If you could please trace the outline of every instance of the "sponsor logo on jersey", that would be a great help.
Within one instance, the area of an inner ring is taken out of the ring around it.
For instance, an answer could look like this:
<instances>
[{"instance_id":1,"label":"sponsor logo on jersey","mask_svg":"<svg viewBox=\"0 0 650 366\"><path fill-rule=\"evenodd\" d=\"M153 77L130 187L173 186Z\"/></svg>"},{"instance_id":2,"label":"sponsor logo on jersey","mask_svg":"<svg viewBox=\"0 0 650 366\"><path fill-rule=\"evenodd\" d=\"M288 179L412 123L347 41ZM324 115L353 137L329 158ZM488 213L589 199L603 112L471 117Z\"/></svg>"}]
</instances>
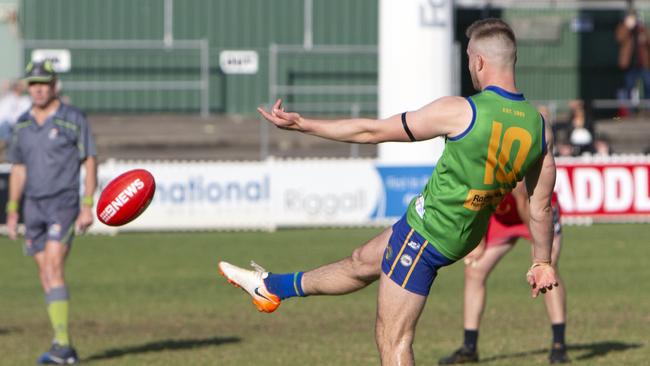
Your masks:
<instances>
[{"instance_id":1,"label":"sponsor logo on jersey","mask_svg":"<svg viewBox=\"0 0 650 366\"><path fill-rule=\"evenodd\" d=\"M419 249L421 245L418 243L414 241L410 241L407 245L414 250L419 250Z\"/></svg>"},{"instance_id":2,"label":"sponsor logo on jersey","mask_svg":"<svg viewBox=\"0 0 650 366\"><path fill-rule=\"evenodd\" d=\"M58 135L58 129L56 128L52 128L49 132L48 137L51 140L55 140Z\"/></svg>"},{"instance_id":3,"label":"sponsor logo on jersey","mask_svg":"<svg viewBox=\"0 0 650 366\"><path fill-rule=\"evenodd\" d=\"M100 216L102 220L107 221L111 219L136 193L144 188L144 184L141 179L137 178L128 186L120 193L115 198L114 200L107 205L101 213Z\"/></svg>"},{"instance_id":4,"label":"sponsor logo on jersey","mask_svg":"<svg viewBox=\"0 0 650 366\"><path fill-rule=\"evenodd\" d=\"M490 206L496 207L501 201L508 190L504 189L486 190L482 190L470 189L466 198L464 206L466 208L473 211L479 211L484 208Z\"/></svg>"},{"instance_id":5,"label":"sponsor logo on jersey","mask_svg":"<svg viewBox=\"0 0 650 366\"><path fill-rule=\"evenodd\" d=\"M407 267L411 265L413 261L411 256L407 254L405 254L400 258L400 262L403 266Z\"/></svg>"}]
</instances>

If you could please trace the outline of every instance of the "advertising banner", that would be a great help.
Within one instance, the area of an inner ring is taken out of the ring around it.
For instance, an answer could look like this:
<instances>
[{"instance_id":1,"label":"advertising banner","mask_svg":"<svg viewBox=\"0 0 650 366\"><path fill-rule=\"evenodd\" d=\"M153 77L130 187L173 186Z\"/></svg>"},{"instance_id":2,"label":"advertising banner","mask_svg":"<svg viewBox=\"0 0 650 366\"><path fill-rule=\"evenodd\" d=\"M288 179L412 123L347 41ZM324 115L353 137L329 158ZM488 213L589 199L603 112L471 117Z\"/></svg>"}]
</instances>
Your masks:
<instances>
[{"instance_id":1,"label":"advertising banner","mask_svg":"<svg viewBox=\"0 0 650 366\"><path fill-rule=\"evenodd\" d=\"M371 218L376 219L385 219L394 221L404 215L412 198L421 193L432 173L434 168L433 166L386 166L379 165L376 168L381 178L383 193L377 205L377 209Z\"/></svg>"},{"instance_id":2,"label":"advertising banner","mask_svg":"<svg viewBox=\"0 0 650 366\"><path fill-rule=\"evenodd\" d=\"M570 159L566 160L558 159L557 167L556 190L564 218L587 218L597 221L650 221L650 161L626 161L621 159L604 161L587 161L580 159Z\"/></svg>"},{"instance_id":3,"label":"advertising banner","mask_svg":"<svg viewBox=\"0 0 650 366\"><path fill-rule=\"evenodd\" d=\"M273 226L270 210L270 177L267 164L262 162L126 162L109 162L99 167L99 191L111 180L127 170L139 168L150 170L156 181L156 192L153 200L147 210L138 218L123 228L129 230L169 230L226 229L266 229ZM105 231L110 229L97 221L96 230Z\"/></svg>"},{"instance_id":4,"label":"advertising banner","mask_svg":"<svg viewBox=\"0 0 650 366\"><path fill-rule=\"evenodd\" d=\"M371 223L370 219L378 204L383 198L382 183L372 160L304 160L270 161L272 182L271 194L272 200L272 214L274 222L279 226L287 227L296 226L337 226L366 225Z\"/></svg>"},{"instance_id":5,"label":"advertising banner","mask_svg":"<svg viewBox=\"0 0 650 366\"><path fill-rule=\"evenodd\" d=\"M133 222L118 228L107 227L96 220L92 232L193 230L272 230L278 227L389 225L404 214L411 199L422 191L434 168L426 165L418 166L388 165L367 159L326 159L280 160L270 159L262 162L152 162L108 161L99 167L99 192L113 178L131 169L141 168L149 170L155 178L157 187L153 201L145 212ZM650 222L650 157L606 157L557 159L556 189L564 220L569 223L598 222ZM8 165L1 165L0 170L0 202L6 202Z\"/></svg>"}]
</instances>

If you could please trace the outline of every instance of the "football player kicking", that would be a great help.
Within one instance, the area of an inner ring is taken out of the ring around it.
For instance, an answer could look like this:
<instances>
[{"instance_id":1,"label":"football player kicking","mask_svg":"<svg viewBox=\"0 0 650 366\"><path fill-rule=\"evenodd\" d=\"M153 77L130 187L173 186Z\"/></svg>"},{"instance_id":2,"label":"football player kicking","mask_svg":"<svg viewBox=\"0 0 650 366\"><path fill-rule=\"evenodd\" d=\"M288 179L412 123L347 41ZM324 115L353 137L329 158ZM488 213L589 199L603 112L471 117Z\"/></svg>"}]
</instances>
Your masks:
<instances>
[{"instance_id":1,"label":"football player kicking","mask_svg":"<svg viewBox=\"0 0 650 366\"><path fill-rule=\"evenodd\" d=\"M447 365L478 362L478 353L477 344L480 322L485 305L486 293L486 283L488 276L501 259L512 249L519 238L524 238L530 241L531 237L527 226L529 209L525 188L521 183L510 194L506 195L490 219L487 234L477 248L465 257L464 324L464 341L462 346L449 356L439 360L439 365ZM566 313L565 287L560 285L556 290L546 293L544 298L548 316L551 323L553 337L549 360L551 364L570 362L566 352L565 335ZM552 249L552 264L556 270L557 280L561 283L558 268L558 262L562 238L561 233L560 212L555 194L553 197L552 206L553 212L554 234Z\"/></svg>"},{"instance_id":2,"label":"football player kicking","mask_svg":"<svg viewBox=\"0 0 650 366\"><path fill-rule=\"evenodd\" d=\"M355 251L350 258L304 273L270 274L257 266L252 272L221 261L218 268L230 282L241 287L252 296L259 310L270 312L276 309L282 299L313 294L345 294L359 289L379 278L378 300L375 336L382 364L407 366L415 363L412 345L415 335L415 328L438 270L464 257L476 247L487 230L490 216L505 194L525 178L530 206L530 229L533 239L533 263L527 274L533 297L557 287L555 269L551 264L552 232L551 197L555 181L555 165L552 153L552 136L542 117L516 88L514 77L516 57L516 38L508 24L498 19L484 19L474 23L467 29L469 68L474 87L479 93L468 98L444 97L429 103L417 111L407 112L379 120L367 119L319 120L304 118L298 113L285 111L279 99L270 111L259 108L260 115L279 128L297 131L339 141L366 143L427 140L439 136L447 137L445 149L432 175L422 193L413 199L403 218Z\"/></svg>"}]
</instances>

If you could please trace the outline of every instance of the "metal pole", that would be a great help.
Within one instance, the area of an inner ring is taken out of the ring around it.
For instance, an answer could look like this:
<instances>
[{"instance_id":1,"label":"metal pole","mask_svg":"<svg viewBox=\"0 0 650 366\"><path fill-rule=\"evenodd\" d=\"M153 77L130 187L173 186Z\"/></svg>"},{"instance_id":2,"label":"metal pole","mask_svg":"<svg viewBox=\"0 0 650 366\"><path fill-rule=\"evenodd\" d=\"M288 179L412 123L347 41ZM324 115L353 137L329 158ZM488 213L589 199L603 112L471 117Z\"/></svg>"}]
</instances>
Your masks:
<instances>
[{"instance_id":1,"label":"metal pole","mask_svg":"<svg viewBox=\"0 0 650 366\"><path fill-rule=\"evenodd\" d=\"M303 47L308 50L313 47L313 0L304 0L304 18L303 43Z\"/></svg>"},{"instance_id":2,"label":"metal pole","mask_svg":"<svg viewBox=\"0 0 650 366\"><path fill-rule=\"evenodd\" d=\"M270 110L277 97L277 67L278 47L276 43L271 43L269 47L269 62L268 66L269 84L269 99L267 106ZM261 118L260 131L260 159L264 160L268 158L270 153L270 137L269 124Z\"/></svg>"},{"instance_id":3,"label":"metal pole","mask_svg":"<svg viewBox=\"0 0 650 366\"><path fill-rule=\"evenodd\" d=\"M209 81L210 76L209 53L209 42L206 38L201 41L200 53L201 71L201 117L205 118L209 117L210 111L209 88L210 90Z\"/></svg>"},{"instance_id":4,"label":"metal pole","mask_svg":"<svg viewBox=\"0 0 650 366\"><path fill-rule=\"evenodd\" d=\"M353 118L357 118L360 116L361 108L359 104L360 103L352 103L351 106L351 117ZM358 158L359 156L359 145L355 143L354 143L350 145L350 157L353 158Z\"/></svg>"},{"instance_id":5,"label":"metal pole","mask_svg":"<svg viewBox=\"0 0 650 366\"><path fill-rule=\"evenodd\" d=\"M17 56L18 60L17 64L19 68L17 71L17 77L20 78L24 75L25 67L26 67L25 60L26 46L23 40L18 40L19 43L18 52Z\"/></svg>"},{"instance_id":6,"label":"metal pole","mask_svg":"<svg viewBox=\"0 0 650 366\"><path fill-rule=\"evenodd\" d=\"M169 47L173 44L173 0L165 0L164 5L164 31L163 40L165 45Z\"/></svg>"}]
</instances>

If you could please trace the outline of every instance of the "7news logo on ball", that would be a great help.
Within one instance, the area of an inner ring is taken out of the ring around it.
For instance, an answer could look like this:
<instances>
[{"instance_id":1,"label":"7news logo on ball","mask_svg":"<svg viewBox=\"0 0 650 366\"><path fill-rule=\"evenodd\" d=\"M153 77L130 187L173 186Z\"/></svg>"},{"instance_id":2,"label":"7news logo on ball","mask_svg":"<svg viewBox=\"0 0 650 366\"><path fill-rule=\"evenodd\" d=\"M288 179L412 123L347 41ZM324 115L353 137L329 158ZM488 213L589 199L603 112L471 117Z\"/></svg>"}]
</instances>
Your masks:
<instances>
[{"instance_id":1,"label":"7news logo on ball","mask_svg":"<svg viewBox=\"0 0 650 366\"><path fill-rule=\"evenodd\" d=\"M143 169L135 169L126 172L113 179L104 189L101 194L98 202L96 211L98 219L103 223L110 226L121 226L130 222L139 216L148 206L152 200L155 192L156 186L154 178L151 173Z\"/></svg>"}]
</instances>

